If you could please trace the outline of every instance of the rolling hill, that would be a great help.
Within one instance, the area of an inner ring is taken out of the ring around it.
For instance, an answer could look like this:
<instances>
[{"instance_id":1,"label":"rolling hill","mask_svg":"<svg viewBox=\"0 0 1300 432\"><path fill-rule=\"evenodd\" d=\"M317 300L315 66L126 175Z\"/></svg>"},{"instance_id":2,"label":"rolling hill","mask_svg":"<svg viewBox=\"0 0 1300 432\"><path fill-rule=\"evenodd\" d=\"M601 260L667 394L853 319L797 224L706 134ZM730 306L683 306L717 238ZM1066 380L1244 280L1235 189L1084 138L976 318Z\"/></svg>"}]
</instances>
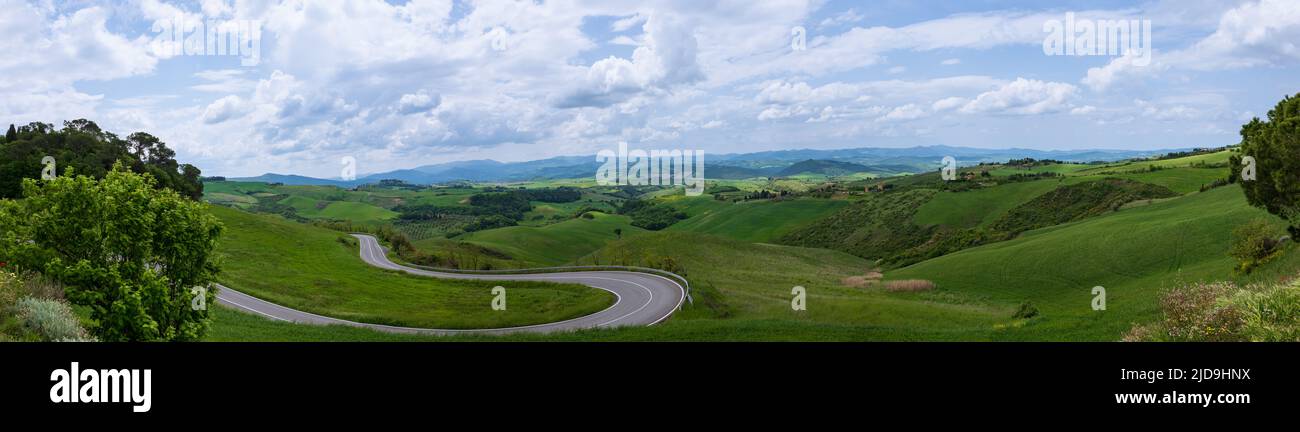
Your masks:
<instances>
[{"instance_id":1,"label":"rolling hill","mask_svg":"<svg viewBox=\"0 0 1300 432\"><path fill-rule=\"evenodd\" d=\"M584 286L534 283L511 283L510 314L495 313L488 306L492 298L490 289L497 284L490 281L447 280L414 276L373 267L359 260L356 242L345 234L287 220L274 215L258 215L219 206L208 207L222 222L226 229L217 251L223 257L224 267L219 279L222 284L257 297L294 308L333 317L363 322L420 327L453 328L502 327L549 322L588 314L605 308L614 302L613 296L607 292Z\"/></svg>"}]
</instances>

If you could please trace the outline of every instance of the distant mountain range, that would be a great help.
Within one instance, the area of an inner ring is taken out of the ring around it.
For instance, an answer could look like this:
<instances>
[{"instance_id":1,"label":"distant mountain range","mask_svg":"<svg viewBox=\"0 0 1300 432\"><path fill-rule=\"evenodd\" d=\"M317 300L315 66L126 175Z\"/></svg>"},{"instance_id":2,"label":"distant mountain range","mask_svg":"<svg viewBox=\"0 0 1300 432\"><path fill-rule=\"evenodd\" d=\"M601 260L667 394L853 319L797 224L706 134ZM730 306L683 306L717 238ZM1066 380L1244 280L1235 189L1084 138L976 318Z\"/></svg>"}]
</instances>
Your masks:
<instances>
[{"instance_id":1,"label":"distant mountain range","mask_svg":"<svg viewBox=\"0 0 1300 432\"><path fill-rule=\"evenodd\" d=\"M982 162L1002 162L1019 158L1052 159L1071 162L1109 161L1148 157L1186 149L1138 151L1114 150L1075 150L989 149L943 146L923 146L907 148L861 148L826 150L787 150L737 154L706 155L705 177L716 179L736 179L804 174L841 175L866 172L884 176L937 170L943 157L952 156L962 165L973 165ZM269 173L254 177L232 178L228 180L271 182L293 185L329 185L349 187L393 179L415 184L429 184L453 181L502 182L592 177L601 164L592 156L564 156L534 161L507 163L490 160L460 161L366 175L355 180L325 179L294 175Z\"/></svg>"}]
</instances>

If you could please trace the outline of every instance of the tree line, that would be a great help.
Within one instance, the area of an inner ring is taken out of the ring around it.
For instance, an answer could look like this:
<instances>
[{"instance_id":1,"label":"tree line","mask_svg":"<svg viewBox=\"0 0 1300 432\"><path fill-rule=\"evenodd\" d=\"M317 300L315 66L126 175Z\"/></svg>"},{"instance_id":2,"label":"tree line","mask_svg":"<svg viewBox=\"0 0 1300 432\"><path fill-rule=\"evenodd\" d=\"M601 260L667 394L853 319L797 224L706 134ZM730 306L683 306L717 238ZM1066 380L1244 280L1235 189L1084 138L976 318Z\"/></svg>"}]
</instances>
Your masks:
<instances>
[{"instance_id":1,"label":"tree line","mask_svg":"<svg viewBox=\"0 0 1300 432\"><path fill-rule=\"evenodd\" d=\"M119 162L134 173L151 175L155 181L154 187L170 189L192 200L201 199L203 192L201 170L191 164L181 164L175 160L175 152L157 137L145 132L136 132L124 137L104 130L92 121L84 119L63 121L63 127L57 130L53 124L34 122L21 126L10 125L0 143L0 198L19 198L22 194L22 179L27 178L38 178L45 165L41 160L48 156L54 158L58 175L72 174L101 179Z\"/></svg>"}]
</instances>

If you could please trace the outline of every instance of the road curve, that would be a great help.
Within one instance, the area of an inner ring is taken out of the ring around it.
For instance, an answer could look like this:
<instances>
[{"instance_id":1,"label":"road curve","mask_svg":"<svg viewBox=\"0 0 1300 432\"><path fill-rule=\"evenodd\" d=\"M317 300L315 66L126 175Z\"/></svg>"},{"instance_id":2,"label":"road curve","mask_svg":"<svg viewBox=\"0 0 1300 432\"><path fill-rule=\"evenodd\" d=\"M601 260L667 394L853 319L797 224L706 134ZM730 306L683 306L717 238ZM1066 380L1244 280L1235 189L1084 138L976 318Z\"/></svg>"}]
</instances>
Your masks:
<instances>
[{"instance_id":1,"label":"road curve","mask_svg":"<svg viewBox=\"0 0 1300 432\"><path fill-rule=\"evenodd\" d=\"M585 316L558 322L518 327L483 329L438 329L402 327L349 321L305 312L268 302L219 284L218 303L276 320L307 324L326 325L345 325L398 333L414 333L444 335L459 334L503 334L524 332L545 333L590 328L635 325L643 326L655 324L668 318L681 304L685 295L684 289L676 282L664 277L645 273L618 271L596 271L532 274L489 275L449 273L417 269L396 264L388 259L383 248L373 236L353 234L359 241L361 259L371 265L385 269L401 271L416 275L452 279L498 280L508 289L510 281L535 281L582 284L611 292L617 297L615 304L604 310Z\"/></svg>"}]
</instances>

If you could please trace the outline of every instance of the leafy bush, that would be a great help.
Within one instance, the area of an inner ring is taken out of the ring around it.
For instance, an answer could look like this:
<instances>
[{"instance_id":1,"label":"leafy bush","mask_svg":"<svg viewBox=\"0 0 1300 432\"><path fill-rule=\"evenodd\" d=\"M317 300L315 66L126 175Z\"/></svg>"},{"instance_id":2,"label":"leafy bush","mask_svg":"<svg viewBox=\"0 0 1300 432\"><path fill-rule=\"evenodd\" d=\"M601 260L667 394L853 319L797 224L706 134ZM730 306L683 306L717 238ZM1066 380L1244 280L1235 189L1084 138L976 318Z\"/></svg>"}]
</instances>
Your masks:
<instances>
[{"instance_id":1,"label":"leafy bush","mask_svg":"<svg viewBox=\"0 0 1300 432\"><path fill-rule=\"evenodd\" d=\"M80 341L90 339L69 306L63 302L55 300L24 297L18 301L14 307L16 314L26 328L40 337L43 341L60 341L71 340Z\"/></svg>"},{"instance_id":2,"label":"leafy bush","mask_svg":"<svg viewBox=\"0 0 1300 432\"><path fill-rule=\"evenodd\" d=\"M1239 289L1233 284L1228 282L1215 282L1213 283L1193 283L1176 288L1165 293L1160 300L1160 307L1164 313L1163 320L1146 326L1137 326L1124 337L1124 341L1235 341L1244 340L1240 333L1243 323L1243 317L1240 310L1230 303L1222 300Z\"/></svg>"},{"instance_id":3,"label":"leafy bush","mask_svg":"<svg viewBox=\"0 0 1300 432\"><path fill-rule=\"evenodd\" d=\"M1230 180L1238 182L1249 203L1288 220L1290 224L1288 231L1295 237L1300 238L1300 193L1297 193L1295 179L1300 173L1300 166L1294 162L1300 159L1300 94L1283 98L1268 114L1266 122L1256 118L1241 127L1241 152L1230 157L1231 175ZM1247 166L1243 159L1247 156L1254 157L1256 180L1240 181L1242 172Z\"/></svg>"},{"instance_id":4,"label":"leafy bush","mask_svg":"<svg viewBox=\"0 0 1300 432\"><path fill-rule=\"evenodd\" d=\"M644 200L629 200L624 202L618 210L619 214L627 215L632 218L632 225L648 230L657 231L672 225L678 221L687 218L686 214L666 205L658 205L653 202Z\"/></svg>"},{"instance_id":5,"label":"leafy bush","mask_svg":"<svg viewBox=\"0 0 1300 432\"><path fill-rule=\"evenodd\" d=\"M154 177L132 173L119 164L101 180L83 176L63 176L46 181L23 180L25 200L0 206L0 221L16 221L15 228L0 226L0 254L25 268L36 269L62 284L69 302L87 307L96 325L92 330L97 338L113 341L168 340L200 340L211 322L207 309L190 308L193 287L210 286L219 270L213 252L222 227L201 203L186 199L169 189L156 189ZM214 303L216 290L206 291L206 303Z\"/></svg>"},{"instance_id":6,"label":"leafy bush","mask_svg":"<svg viewBox=\"0 0 1300 432\"><path fill-rule=\"evenodd\" d=\"M1277 249L1278 243L1273 236L1271 226L1265 218L1257 218L1233 230L1229 255L1237 259L1240 263L1237 270L1244 273L1248 273L1271 257Z\"/></svg>"},{"instance_id":7,"label":"leafy bush","mask_svg":"<svg viewBox=\"0 0 1300 432\"><path fill-rule=\"evenodd\" d=\"M1189 284L1166 293L1161 302L1164 313L1163 320L1152 324L1136 326L1124 337L1124 341L1252 341L1261 342L1300 341L1300 282L1279 285L1240 287L1227 282Z\"/></svg>"},{"instance_id":8,"label":"leafy bush","mask_svg":"<svg viewBox=\"0 0 1300 432\"><path fill-rule=\"evenodd\" d=\"M1031 302L1025 301L1020 304L1017 310L1013 315L1013 318L1020 319L1028 319L1039 315L1039 310Z\"/></svg>"},{"instance_id":9,"label":"leafy bush","mask_svg":"<svg viewBox=\"0 0 1300 432\"><path fill-rule=\"evenodd\" d=\"M1241 320L1240 335L1248 341L1300 341L1300 286L1293 284L1288 286L1276 286L1254 291L1248 290L1240 290L1227 298L1227 302L1237 310Z\"/></svg>"},{"instance_id":10,"label":"leafy bush","mask_svg":"<svg viewBox=\"0 0 1300 432\"><path fill-rule=\"evenodd\" d=\"M23 288L24 283L17 275L0 269L0 312L14 305L17 301Z\"/></svg>"}]
</instances>

